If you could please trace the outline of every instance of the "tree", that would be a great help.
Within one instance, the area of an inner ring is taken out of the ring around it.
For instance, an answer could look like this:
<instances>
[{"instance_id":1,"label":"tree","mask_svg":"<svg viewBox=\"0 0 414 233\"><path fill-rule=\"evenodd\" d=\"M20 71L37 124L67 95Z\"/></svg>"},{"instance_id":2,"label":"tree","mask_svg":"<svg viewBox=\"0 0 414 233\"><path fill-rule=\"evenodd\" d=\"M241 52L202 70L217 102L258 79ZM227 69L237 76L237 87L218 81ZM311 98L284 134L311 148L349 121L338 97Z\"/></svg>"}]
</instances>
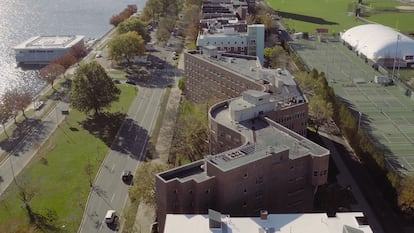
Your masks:
<instances>
[{"instance_id":1,"label":"tree","mask_svg":"<svg viewBox=\"0 0 414 233\"><path fill-rule=\"evenodd\" d=\"M27 90L19 90L16 88L12 89L10 89L6 90L5 95L4 93L3 100L4 106L14 119L15 121L19 111L22 111L23 117L27 118L25 114L25 109L32 101L32 93Z\"/></svg>"},{"instance_id":2,"label":"tree","mask_svg":"<svg viewBox=\"0 0 414 233\"><path fill-rule=\"evenodd\" d=\"M286 67L288 63L288 57L286 54L286 53L283 48L279 46L275 46L269 50L265 50L265 57L269 62L270 67L275 68Z\"/></svg>"},{"instance_id":3,"label":"tree","mask_svg":"<svg viewBox=\"0 0 414 233\"><path fill-rule=\"evenodd\" d=\"M119 34L123 34L129 32L134 31L138 33L138 35L141 35L145 42L149 42L151 39L151 38L146 27L147 25L142 22L139 18L135 17L132 17L120 23L117 27L117 31Z\"/></svg>"},{"instance_id":4,"label":"tree","mask_svg":"<svg viewBox=\"0 0 414 233\"><path fill-rule=\"evenodd\" d=\"M23 90L22 90L18 92L17 97L15 105L16 109L20 110L25 118L27 118L25 114L25 110L30 103L32 102L33 96L31 92Z\"/></svg>"},{"instance_id":5,"label":"tree","mask_svg":"<svg viewBox=\"0 0 414 233\"><path fill-rule=\"evenodd\" d=\"M2 125L4 133L5 133L7 137L9 137L6 130L6 126L5 125L12 116L12 109L11 109L4 103L4 99L2 98L0 101L0 124Z\"/></svg>"},{"instance_id":6,"label":"tree","mask_svg":"<svg viewBox=\"0 0 414 233\"><path fill-rule=\"evenodd\" d=\"M72 106L76 109L83 112L88 113L93 109L95 114L99 114L102 108L110 106L111 102L119 100L120 91L115 85L112 80L105 71L103 67L95 61L90 63L82 64L80 66L75 74L73 81L71 98Z\"/></svg>"},{"instance_id":7,"label":"tree","mask_svg":"<svg viewBox=\"0 0 414 233\"><path fill-rule=\"evenodd\" d=\"M73 46L70 51L70 54L74 56L76 59L80 59L86 56L87 54L87 52L85 46L81 45L75 45L77 46Z\"/></svg>"},{"instance_id":8,"label":"tree","mask_svg":"<svg viewBox=\"0 0 414 233\"><path fill-rule=\"evenodd\" d=\"M169 17L164 17L159 20L159 24L158 28L156 32L156 36L159 41L168 41L171 35L171 33L174 29L175 28L176 16L173 16Z\"/></svg>"},{"instance_id":9,"label":"tree","mask_svg":"<svg viewBox=\"0 0 414 233\"><path fill-rule=\"evenodd\" d=\"M109 55L113 60L119 61L123 58L127 60L127 63L130 63L130 60L136 56L142 56L145 52L145 44L143 39L137 32L133 31L119 35L112 39L109 43Z\"/></svg>"},{"instance_id":10,"label":"tree","mask_svg":"<svg viewBox=\"0 0 414 233\"><path fill-rule=\"evenodd\" d=\"M317 95L318 96L313 96L310 100L309 106L312 117L313 115L314 122L316 129L316 133L318 133L319 127L324 124L327 120L331 118L333 114L333 109L332 104L324 100L321 96Z\"/></svg>"},{"instance_id":11,"label":"tree","mask_svg":"<svg viewBox=\"0 0 414 233\"><path fill-rule=\"evenodd\" d=\"M51 85L54 90L54 85L53 87L54 82L60 75L64 74L65 70L64 66L56 63L51 63L46 66L42 68L39 72L40 77L44 80L49 84Z\"/></svg>"},{"instance_id":12,"label":"tree","mask_svg":"<svg viewBox=\"0 0 414 233\"><path fill-rule=\"evenodd\" d=\"M129 196L132 202L133 202L139 199L145 203L153 206L156 204L155 195L155 176L156 174L166 170L168 167L163 164L146 162L140 165L135 175L134 180L134 185L130 188L129 192Z\"/></svg>"},{"instance_id":13,"label":"tree","mask_svg":"<svg viewBox=\"0 0 414 233\"><path fill-rule=\"evenodd\" d=\"M93 176L92 178L93 172L93 167L91 163L89 162L85 165L84 170L85 174L88 176L88 179L90 187L93 187Z\"/></svg>"},{"instance_id":14,"label":"tree","mask_svg":"<svg viewBox=\"0 0 414 233\"><path fill-rule=\"evenodd\" d=\"M24 180L20 180L17 184L18 188L18 197L23 203L25 208L31 224L35 224L36 222L36 214L33 210L30 204L31 200L34 198L37 193L37 190L32 186L29 183L25 178Z\"/></svg>"},{"instance_id":15,"label":"tree","mask_svg":"<svg viewBox=\"0 0 414 233\"><path fill-rule=\"evenodd\" d=\"M184 78L180 78L178 84L178 88L182 91L186 90L185 89L185 85L186 79Z\"/></svg>"},{"instance_id":16,"label":"tree","mask_svg":"<svg viewBox=\"0 0 414 233\"><path fill-rule=\"evenodd\" d=\"M132 4L130 5L129 5L121 12L117 15L112 16L110 20L110 24L111 24L116 27L122 22L127 19L132 15L137 12L137 5L133 4Z\"/></svg>"},{"instance_id":17,"label":"tree","mask_svg":"<svg viewBox=\"0 0 414 233\"><path fill-rule=\"evenodd\" d=\"M413 215L414 213L414 177L407 176L407 177L402 178L398 190L398 204L401 210L405 213L409 215Z\"/></svg>"},{"instance_id":18,"label":"tree","mask_svg":"<svg viewBox=\"0 0 414 233\"><path fill-rule=\"evenodd\" d=\"M52 61L51 63L55 63L61 65L66 69L67 69L71 66L75 64L76 64L77 60L75 56L69 53L53 60Z\"/></svg>"}]
</instances>

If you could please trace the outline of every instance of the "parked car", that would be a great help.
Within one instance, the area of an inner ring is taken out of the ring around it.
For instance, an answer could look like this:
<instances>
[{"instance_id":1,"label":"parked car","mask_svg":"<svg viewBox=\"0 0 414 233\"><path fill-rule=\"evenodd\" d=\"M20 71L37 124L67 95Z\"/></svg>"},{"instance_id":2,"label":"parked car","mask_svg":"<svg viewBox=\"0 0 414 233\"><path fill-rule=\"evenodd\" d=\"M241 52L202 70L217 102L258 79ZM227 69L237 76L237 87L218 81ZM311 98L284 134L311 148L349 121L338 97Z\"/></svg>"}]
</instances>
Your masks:
<instances>
[{"instance_id":1,"label":"parked car","mask_svg":"<svg viewBox=\"0 0 414 233\"><path fill-rule=\"evenodd\" d=\"M126 83L132 85L136 85L136 82L132 80L127 80Z\"/></svg>"}]
</instances>

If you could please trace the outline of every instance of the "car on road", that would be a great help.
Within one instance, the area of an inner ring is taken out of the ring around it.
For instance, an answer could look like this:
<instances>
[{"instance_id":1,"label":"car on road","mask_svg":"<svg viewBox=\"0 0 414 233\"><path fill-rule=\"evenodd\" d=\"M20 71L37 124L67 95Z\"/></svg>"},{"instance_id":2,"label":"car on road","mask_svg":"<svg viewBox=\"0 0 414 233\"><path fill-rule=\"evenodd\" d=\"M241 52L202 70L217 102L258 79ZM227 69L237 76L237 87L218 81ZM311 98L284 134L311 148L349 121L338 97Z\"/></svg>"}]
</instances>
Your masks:
<instances>
[{"instance_id":1,"label":"car on road","mask_svg":"<svg viewBox=\"0 0 414 233\"><path fill-rule=\"evenodd\" d=\"M109 210L106 212L105 219L105 223L110 224L112 224L116 222L117 215L115 210Z\"/></svg>"},{"instance_id":2,"label":"car on road","mask_svg":"<svg viewBox=\"0 0 414 233\"><path fill-rule=\"evenodd\" d=\"M122 82L118 79L115 79L114 82L116 84L120 84Z\"/></svg>"},{"instance_id":3,"label":"car on road","mask_svg":"<svg viewBox=\"0 0 414 233\"><path fill-rule=\"evenodd\" d=\"M177 52L173 52L172 54L172 58L173 60L177 60L179 58L179 54L178 56Z\"/></svg>"},{"instance_id":4,"label":"car on road","mask_svg":"<svg viewBox=\"0 0 414 233\"><path fill-rule=\"evenodd\" d=\"M125 183L130 183L132 181L133 177L132 172L128 170L124 170L122 173L121 178Z\"/></svg>"},{"instance_id":5,"label":"car on road","mask_svg":"<svg viewBox=\"0 0 414 233\"><path fill-rule=\"evenodd\" d=\"M127 80L126 83L132 85L136 85L136 82L132 80Z\"/></svg>"}]
</instances>

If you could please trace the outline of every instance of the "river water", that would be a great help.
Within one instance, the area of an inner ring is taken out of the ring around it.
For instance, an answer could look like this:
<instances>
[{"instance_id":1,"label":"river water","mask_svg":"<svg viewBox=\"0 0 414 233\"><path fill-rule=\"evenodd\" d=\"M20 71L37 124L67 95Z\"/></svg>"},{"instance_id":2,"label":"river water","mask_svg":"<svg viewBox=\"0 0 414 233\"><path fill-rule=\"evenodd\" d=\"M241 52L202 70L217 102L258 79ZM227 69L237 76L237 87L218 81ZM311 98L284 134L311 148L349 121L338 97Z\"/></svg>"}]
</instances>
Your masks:
<instances>
[{"instance_id":1,"label":"river water","mask_svg":"<svg viewBox=\"0 0 414 233\"><path fill-rule=\"evenodd\" d=\"M46 84L37 78L36 72L32 70L23 70L16 65L14 54L13 47L33 36L42 35L84 35L85 39L90 38L99 38L109 31L113 26L109 24L110 18L120 12L129 4L136 4L141 11L144 6L146 0L0 0L0 96L6 89L16 87L33 91L35 93L41 90Z\"/></svg>"}]
</instances>

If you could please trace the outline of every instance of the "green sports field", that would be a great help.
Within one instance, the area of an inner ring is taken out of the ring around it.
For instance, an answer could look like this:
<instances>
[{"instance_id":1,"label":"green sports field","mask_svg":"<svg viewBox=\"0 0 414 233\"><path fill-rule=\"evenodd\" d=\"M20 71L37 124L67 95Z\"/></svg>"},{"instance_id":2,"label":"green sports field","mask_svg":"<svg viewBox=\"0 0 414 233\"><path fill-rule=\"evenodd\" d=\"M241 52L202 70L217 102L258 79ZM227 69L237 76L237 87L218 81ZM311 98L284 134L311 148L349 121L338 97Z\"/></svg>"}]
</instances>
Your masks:
<instances>
[{"instance_id":1,"label":"green sports field","mask_svg":"<svg viewBox=\"0 0 414 233\"><path fill-rule=\"evenodd\" d=\"M265 2L271 7L277 11L282 18L284 23L292 30L299 32L308 32L313 33L318 28L327 28L330 33L337 33L366 22L355 19L355 8L356 4L349 1L341 0L316 0L312 1L302 0L266 0ZM395 28L404 33L409 33L414 32L414 28L411 23L414 22L414 9L409 10L405 9L403 11L400 7L407 8L406 4L391 0L384 0L382 1L363 1L364 5L362 10L364 18L367 22L372 22L386 25Z\"/></svg>"}]
</instances>

